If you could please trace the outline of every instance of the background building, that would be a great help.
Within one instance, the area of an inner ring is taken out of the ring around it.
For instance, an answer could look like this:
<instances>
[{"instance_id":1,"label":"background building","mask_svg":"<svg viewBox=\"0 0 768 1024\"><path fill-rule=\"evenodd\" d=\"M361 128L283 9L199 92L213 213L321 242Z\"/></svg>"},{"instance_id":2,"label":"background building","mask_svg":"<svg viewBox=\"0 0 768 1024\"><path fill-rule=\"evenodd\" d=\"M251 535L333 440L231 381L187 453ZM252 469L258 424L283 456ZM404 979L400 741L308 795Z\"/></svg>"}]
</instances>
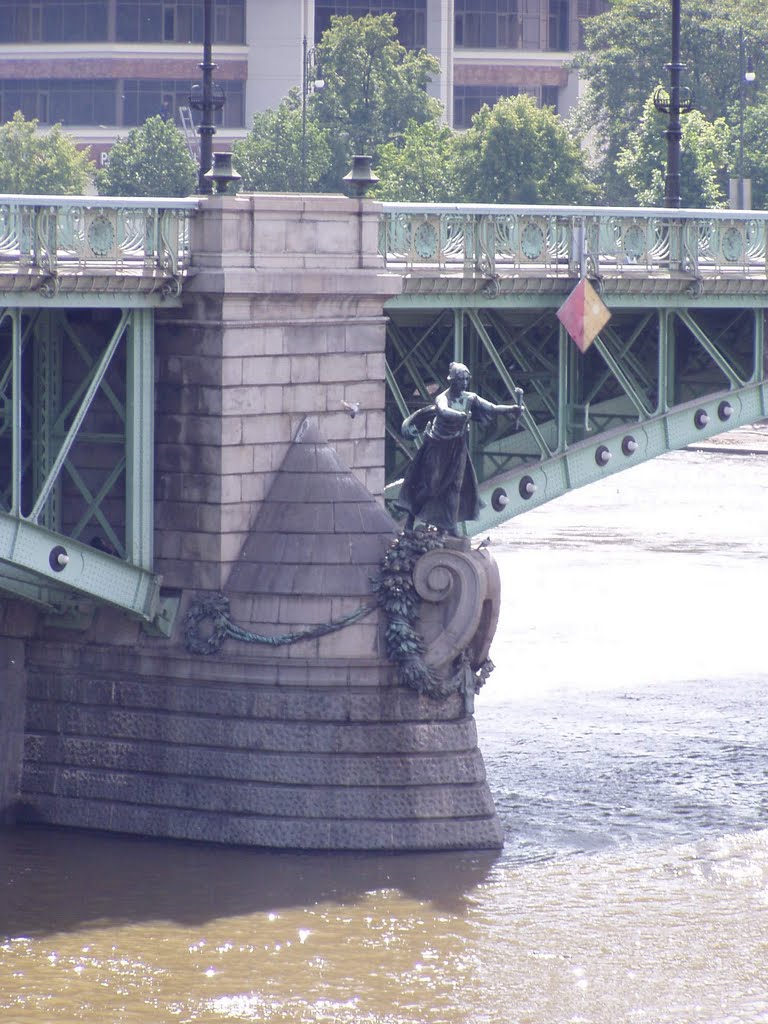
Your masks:
<instances>
[{"instance_id":1,"label":"background building","mask_svg":"<svg viewBox=\"0 0 768 1024\"><path fill-rule=\"evenodd\" d=\"M291 87L303 86L302 40L317 41L334 15L394 12L402 43L411 48L425 47L439 59L443 73L431 90L443 102L448 122L459 128L468 126L474 112L504 96L525 92L565 113L579 95L577 78L566 70L568 55L580 45L583 19L605 9L605 0L306 0L213 0L215 78L226 94L226 103L217 116L217 145L224 147L245 133L255 112L277 105ZM182 122L181 108L188 107L191 87L199 82L203 26L203 0L0 0L0 123L9 120L17 109L45 125L59 122L82 143L90 145L95 159L107 152L114 139L158 112Z\"/></svg>"}]
</instances>

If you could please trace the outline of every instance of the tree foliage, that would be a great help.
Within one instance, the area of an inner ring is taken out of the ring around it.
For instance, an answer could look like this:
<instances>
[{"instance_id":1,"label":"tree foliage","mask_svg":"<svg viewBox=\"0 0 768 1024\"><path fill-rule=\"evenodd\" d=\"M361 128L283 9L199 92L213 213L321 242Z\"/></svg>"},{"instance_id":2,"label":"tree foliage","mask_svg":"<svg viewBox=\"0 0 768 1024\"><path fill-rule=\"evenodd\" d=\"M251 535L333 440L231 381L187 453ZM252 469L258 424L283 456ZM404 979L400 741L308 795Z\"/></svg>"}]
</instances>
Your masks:
<instances>
[{"instance_id":1,"label":"tree foliage","mask_svg":"<svg viewBox=\"0 0 768 1024\"><path fill-rule=\"evenodd\" d=\"M317 71L324 84L314 97L314 113L318 126L327 133L333 149L333 163L324 185L337 192L340 179L349 168L352 154L370 154L377 165L380 148L406 131L409 121L421 124L439 119L441 110L438 101L428 95L426 88L430 79L440 74L439 62L424 50L417 52L409 51L399 43L394 22L394 14L368 15L362 17L334 16L316 48Z\"/></svg>"},{"instance_id":2,"label":"tree foliage","mask_svg":"<svg viewBox=\"0 0 768 1024\"><path fill-rule=\"evenodd\" d=\"M246 191L269 192L304 191L323 191L322 183L329 173L332 160L331 148L326 136L312 115L313 97L309 97L306 120L302 117L301 97L295 88L280 104L277 109L258 113L254 117L251 129L247 137L233 144L233 164L242 177L241 187ZM340 191L340 181L334 190Z\"/></svg>"},{"instance_id":3,"label":"tree foliage","mask_svg":"<svg viewBox=\"0 0 768 1024\"><path fill-rule=\"evenodd\" d=\"M585 49L572 64L589 87L577 119L591 129L599 176L605 183L606 198L611 203L627 204L634 200L626 175L617 173L616 162L620 152L627 149L630 133L636 130L644 113L647 96L656 83L668 84L669 80L665 66L671 59L671 6L668 0L614 0L606 12L585 21ZM768 41L768 9L763 0L687 0L681 7L681 58L686 67L682 75L682 85L690 89L697 110L712 124L725 115L733 128L741 88L740 47L743 32L745 51L751 56L759 82L764 81L768 68L764 55ZM658 132L661 137L666 126L664 114L656 114Z\"/></svg>"},{"instance_id":4,"label":"tree foliage","mask_svg":"<svg viewBox=\"0 0 768 1024\"><path fill-rule=\"evenodd\" d=\"M710 123L700 111L693 111L682 119L680 175L681 205L690 208L713 208L728 206L721 169L726 163L732 133L722 117ZM618 155L616 165L618 173L625 181L639 205L661 207L664 202L667 151L666 140L659 130L658 115L651 96L646 102L640 122L636 130L629 135L627 145Z\"/></svg>"},{"instance_id":5,"label":"tree foliage","mask_svg":"<svg viewBox=\"0 0 768 1024\"><path fill-rule=\"evenodd\" d=\"M40 131L36 118L28 122L18 110L12 120L0 127L0 192L14 194L82 195L87 192L95 167L87 152L78 150L74 140L62 131L58 124L46 131Z\"/></svg>"},{"instance_id":6,"label":"tree foliage","mask_svg":"<svg viewBox=\"0 0 768 1024\"><path fill-rule=\"evenodd\" d=\"M768 209L768 101L761 104L749 107L746 109L744 132L744 175L752 180L752 206L756 209ZM737 178L739 163L738 140L733 132L731 143L731 155L730 166L734 171L731 176Z\"/></svg>"},{"instance_id":7,"label":"tree foliage","mask_svg":"<svg viewBox=\"0 0 768 1024\"><path fill-rule=\"evenodd\" d=\"M526 94L501 99L491 108L485 105L473 118L471 128L458 138L457 176L463 201L488 203L583 204L593 201L595 190L589 179L585 156L577 140L550 107L540 107Z\"/></svg>"},{"instance_id":8,"label":"tree foliage","mask_svg":"<svg viewBox=\"0 0 768 1024\"><path fill-rule=\"evenodd\" d=\"M129 132L127 138L118 138L111 148L107 167L98 174L99 193L103 195L134 197L180 197L192 194L196 189L197 167L189 152L184 136L174 123L156 115Z\"/></svg>"},{"instance_id":9,"label":"tree foliage","mask_svg":"<svg viewBox=\"0 0 768 1024\"><path fill-rule=\"evenodd\" d=\"M385 201L416 202L445 202L458 201L460 197L456 166L458 134L434 119L421 124L410 120L403 135L381 147L379 163L376 169L380 182L374 197Z\"/></svg>"}]
</instances>

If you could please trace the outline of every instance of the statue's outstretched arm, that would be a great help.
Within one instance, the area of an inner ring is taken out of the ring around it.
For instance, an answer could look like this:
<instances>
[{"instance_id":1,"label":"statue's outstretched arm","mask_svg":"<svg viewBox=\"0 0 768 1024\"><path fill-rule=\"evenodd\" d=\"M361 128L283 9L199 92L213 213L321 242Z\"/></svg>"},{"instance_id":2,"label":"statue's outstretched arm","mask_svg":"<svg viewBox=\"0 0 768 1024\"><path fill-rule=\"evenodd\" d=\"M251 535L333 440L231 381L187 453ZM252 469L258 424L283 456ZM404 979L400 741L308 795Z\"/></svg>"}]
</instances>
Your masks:
<instances>
[{"instance_id":1,"label":"statue's outstretched arm","mask_svg":"<svg viewBox=\"0 0 768 1024\"><path fill-rule=\"evenodd\" d=\"M413 413L404 420L401 426L401 434L404 438L411 439L415 438L427 425L434 417L436 413L436 406L432 404Z\"/></svg>"}]
</instances>

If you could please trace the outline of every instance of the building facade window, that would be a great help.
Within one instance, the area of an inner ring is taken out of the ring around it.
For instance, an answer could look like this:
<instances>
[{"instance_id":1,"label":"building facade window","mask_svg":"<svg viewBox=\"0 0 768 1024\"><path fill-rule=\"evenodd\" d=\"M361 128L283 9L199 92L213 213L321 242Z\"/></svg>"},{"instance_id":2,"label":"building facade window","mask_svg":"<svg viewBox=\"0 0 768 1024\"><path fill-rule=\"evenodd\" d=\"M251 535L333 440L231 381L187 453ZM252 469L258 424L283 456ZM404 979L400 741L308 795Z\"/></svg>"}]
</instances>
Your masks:
<instances>
[{"instance_id":1,"label":"building facade window","mask_svg":"<svg viewBox=\"0 0 768 1024\"><path fill-rule=\"evenodd\" d=\"M16 111L20 111L27 120L38 119L42 125L60 123L65 126L80 125L113 125L115 121L115 82L106 80L63 80L40 79L36 80L0 80L0 121L5 122L11 119Z\"/></svg>"},{"instance_id":2,"label":"building facade window","mask_svg":"<svg viewBox=\"0 0 768 1024\"><path fill-rule=\"evenodd\" d=\"M204 29L204 0L117 0L116 11L116 39L120 42L152 42L197 43L202 42ZM244 42L245 37L245 0L213 0L213 35L215 42L227 44Z\"/></svg>"},{"instance_id":3,"label":"building facade window","mask_svg":"<svg viewBox=\"0 0 768 1024\"><path fill-rule=\"evenodd\" d=\"M540 90L540 95L539 99L541 106L548 106L554 109L554 113L559 113L559 97L560 91L557 86L542 86Z\"/></svg>"},{"instance_id":4,"label":"building facade window","mask_svg":"<svg viewBox=\"0 0 768 1024\"><path fill-rule=\"evenodd\" d=\"M455 47L460 48L486 49L491 48L537 50L542 49L541 32L542 4L548 0L456 0L454 12Z\"/></svg>"},{"instance_id":5,"label":"building facade window","mask_svg":"<svg viewBox=\"0 0 768 1024\"><path fill-rule=\"evenodd\" d=\"M549 0L548 37L547 41L549 50L566 52L570 50L570 0Z\"/></svg>"},{"instance_id":6,"label":"building facade window","mask_svg":"<svg viewBox=\"0 0 768 1024\"><path fill-rule=\"evenodd\" d=\"M164 117L173 119L179 124L178 110L180 106L188 106L191 88L196 82L181 80L137 79L123 81L122 123L127 127L134 127L142 124L150 117L159 114ZM243 82L237 81L217 81L226 96L225 104L215 115L214 122L218 127L231 128L243 128L245 123Z\"/></svg>"},{"instance_id":7,"label":"building facade window","mask_svg":"<svg viewBox=\"0 0 768 1024\"><path fill-rule=\"evenodd\" d=\"M179 124L178 107L189 104L189 95L193 82L170 80L64 80L39 79L35 80L0 80L0 124L10 120L19 109L27 120L37 119L43 125L59 123L65 126L101 126L134 127L142 124L150 117L156 115L172 118ZM216 114L216 126L227 128L243 128L245 119L243 82L220 82L226 96L225 106Z\"/></svg>"},{"instance_id":8,"label":"building facade window","mask_svg":"<svg viewBox=\"0 0 768 1024\"><path fill-rule=\"evenodd\" d=\"M500 98L518 95L519 89L513 86L459 85L454 88L454 127L458 129L465 129L471 126L472 118L485 104L492 108Z\"/></svg>"},{"instance_id":9,"label":"building facade window","mask_svg":"<svg viewBox=\"0 0 768 1024\"><path fill-rule=\"evenodd\" d=\"M391 0L339 0L335 3L328 0L316 0L315 9L315 42L319 42L322 35L330 26L332 16L350 16L359 18L369 13L378 16L385 13L394 12L399 41L405 48L412 50L418 50L426 47L426 8L427 0L400 0L396 3Z\"/></svg>"},{"instance_id":10,"label":"building facade window","mask_svg":"<svg viewBox=\"0 0 768 1024\"><path fill-rule=\"evenodd\" d=\"M0 42L20 43L27 42L86 42L107 40L108 30L108 3L103 0L36 0L0 0Z\"/></svg>"},{"instance_id":11,"label":"building facade window","mask_svg":"<svg viewBox=\"0 0 768 1024\"><path fill-rule=\"evenodd\" d=\"M51 42L94 42L105 41L163 43L201 43L203 39L204 0L0 0L0 43ZM227 44L243 43L245 39L245 0L213 0L213 35L216 42ZM110 39L109 12L113 4L115 15L114 39Z\"/></svg>"}]
</instances>

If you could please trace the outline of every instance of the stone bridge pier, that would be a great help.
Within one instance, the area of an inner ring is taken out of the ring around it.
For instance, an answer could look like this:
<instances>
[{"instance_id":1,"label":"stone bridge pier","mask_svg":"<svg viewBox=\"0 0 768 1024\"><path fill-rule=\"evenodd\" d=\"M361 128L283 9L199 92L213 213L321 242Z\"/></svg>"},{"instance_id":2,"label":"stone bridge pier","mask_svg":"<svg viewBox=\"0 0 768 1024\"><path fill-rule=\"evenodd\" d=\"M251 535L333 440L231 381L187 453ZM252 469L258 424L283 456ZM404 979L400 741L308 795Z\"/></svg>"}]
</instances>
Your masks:
<instances>
[{"instance_id":1,"label":"stone bridge pier","mask_svg":"<svg viewBox=\"0 0 768 1024\"><path fill-rule=\"evenodd\" d=\"M487 550L472 551L468 541L445 547L414 575L425 609L421 622L426 662L438 685L429 693L406 685L386 647L386 614L376 603L373 581L399 528L384 509L385 301L402 288L402 276L387 274L377 253L378 205L340 196L244 195L206 198L193 219L192 270L184 285L181 308L158 310L155 319L155 571L162 576L163 596L178 607L170 637L153 635L117 609L97 606L76 631L16 600L0 605L2 696L0 703L0 803L4 819L275 848L390 850L497 848L501 835L477 743L471 698L489 666L488 647L498 613L498 576Z\"/></svg>"}]
</instances>

